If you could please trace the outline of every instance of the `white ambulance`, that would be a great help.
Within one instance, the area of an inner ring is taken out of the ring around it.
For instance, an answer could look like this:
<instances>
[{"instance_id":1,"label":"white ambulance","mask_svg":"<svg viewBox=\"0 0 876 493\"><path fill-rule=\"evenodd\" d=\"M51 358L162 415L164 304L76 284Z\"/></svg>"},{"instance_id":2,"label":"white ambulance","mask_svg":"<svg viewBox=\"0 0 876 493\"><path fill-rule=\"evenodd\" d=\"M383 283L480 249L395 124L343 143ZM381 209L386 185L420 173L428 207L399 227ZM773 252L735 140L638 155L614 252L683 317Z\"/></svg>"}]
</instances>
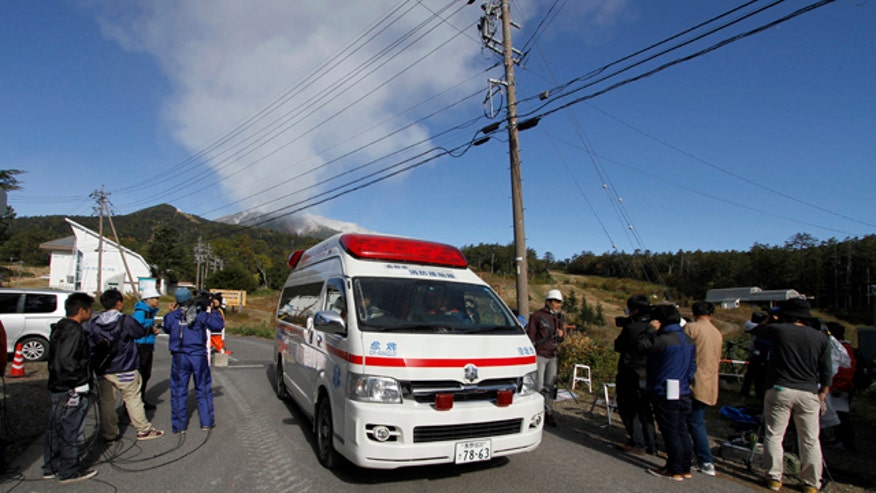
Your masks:
<instances>
[{"instance_id":1,"label":"white ambulance","mask_svg":"<svg viewBox=\"0 0 876 493\"><path fill-rule=\"evenodd\" d=\"M388 469L414 465L475 462L534 450L542 440L543 397L535 391L536 355L533 346L514 315L488 285L467 268L465 256L453 246L410 239L375 235L341 234L289 257L292 270L279 300L276 323L276 393L281 400L290 396L312 420L319 462L329 468L338 464L341 456L362 467Z\"/></svg>"}]
</instances>

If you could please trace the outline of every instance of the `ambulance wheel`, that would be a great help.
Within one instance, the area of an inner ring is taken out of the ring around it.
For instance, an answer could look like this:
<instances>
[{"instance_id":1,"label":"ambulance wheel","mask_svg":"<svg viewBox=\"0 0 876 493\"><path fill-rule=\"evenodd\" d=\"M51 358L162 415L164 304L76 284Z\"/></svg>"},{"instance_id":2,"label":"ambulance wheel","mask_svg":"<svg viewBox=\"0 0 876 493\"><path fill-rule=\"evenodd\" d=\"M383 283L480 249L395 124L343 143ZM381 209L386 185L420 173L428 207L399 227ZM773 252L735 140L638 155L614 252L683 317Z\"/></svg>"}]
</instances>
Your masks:
<instances>
[{"instance_id":1,"label":"ambulance wheel","mask_svg":"<svg viewBox=\"0 0 876 493\"><path fill-rule=\"evenodd\" d=\"M315 419L316 425L316 441L318 461L327 469L331 469L339 465L340 457L333 444L333 434L334 436L331 406L328 397L324 396L320 400L318 405Z\"/></svg>"},{"instance_id":2,"label":"ambulance wheel","mask_svg":"<svg viewBox=\"0 0 876 493\"><path fill-rule=\"evenodd\" d=\"M281 400L286 400L289 396L285 383L284 378L284 374L283 369L282 360L279 355L275 367L276 371L275 377L276 381L275 386L275 390L277 398Z\"/></svg>"}]
</instances>

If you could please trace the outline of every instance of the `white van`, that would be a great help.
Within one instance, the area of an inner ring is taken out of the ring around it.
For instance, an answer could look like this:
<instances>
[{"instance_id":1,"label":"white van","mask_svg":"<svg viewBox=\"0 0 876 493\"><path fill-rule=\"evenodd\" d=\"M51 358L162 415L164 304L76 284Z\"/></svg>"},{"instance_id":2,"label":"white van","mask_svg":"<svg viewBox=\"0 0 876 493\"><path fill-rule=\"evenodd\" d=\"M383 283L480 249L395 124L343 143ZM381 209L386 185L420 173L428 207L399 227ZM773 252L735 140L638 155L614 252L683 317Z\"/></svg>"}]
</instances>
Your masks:
<instances>
[{"instance_id":1,"label":"white van","mask_svg":"<svg viewBox=\"0 0 876 493\"><path fill-rule=\"evenodd\" d=\"M488 285L468 269L464 255L455 247L431 242L376 235L340 234L290 257L291 272L279 301L276 328L276 394L282 399L290 396L313 421L319 462L330 468L338 464L339 454L361 467L389 469L413 465L474 462L534 450L542 440L543 397L535 391L536 355L533 346L514 315Z\"/></svg>"},{"instance_id":2,"label":"white van","mask_svg":"<svg viewBox=\"0 0 876 493\"><path fill-rule=\"evenodd\" d=\"M22 343L22 357L27 361L41 361L47 358L51 325L57 322L66 316L64 305L67 298L72 292L47 289L0 288L0 321L5 328L7 336L7 353L13 353L17 343Z\"/></svg>"}]
</instances>

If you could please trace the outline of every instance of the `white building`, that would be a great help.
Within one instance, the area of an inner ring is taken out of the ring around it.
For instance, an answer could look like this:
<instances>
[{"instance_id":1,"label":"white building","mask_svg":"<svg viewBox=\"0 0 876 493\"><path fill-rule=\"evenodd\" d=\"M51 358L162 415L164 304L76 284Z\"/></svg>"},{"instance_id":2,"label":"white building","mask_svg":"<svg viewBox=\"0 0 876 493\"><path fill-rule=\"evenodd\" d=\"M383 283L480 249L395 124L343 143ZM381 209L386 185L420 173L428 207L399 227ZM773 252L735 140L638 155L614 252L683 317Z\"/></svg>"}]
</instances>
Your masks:
<instances>
[{"instance_id":1,"label":"white building","mask_svg":"<svg viewBox=\"0 0 876 493\"><path fill-rule=\"evenodd\" d=\"M40 248L51 251L49 286L53 288L90 292L100 292L113 286L124 293L132 293L136 284L138 291L145 284L154 283L149 265L142 256L105 237L102 243L102 255L99 260L100 238L98 234L69 219L65 218L73 231L73 236L40 244ZM100 263L102 272L101 279L102 286L98 287L98 267Z\"/></svg>"}]
</instances>

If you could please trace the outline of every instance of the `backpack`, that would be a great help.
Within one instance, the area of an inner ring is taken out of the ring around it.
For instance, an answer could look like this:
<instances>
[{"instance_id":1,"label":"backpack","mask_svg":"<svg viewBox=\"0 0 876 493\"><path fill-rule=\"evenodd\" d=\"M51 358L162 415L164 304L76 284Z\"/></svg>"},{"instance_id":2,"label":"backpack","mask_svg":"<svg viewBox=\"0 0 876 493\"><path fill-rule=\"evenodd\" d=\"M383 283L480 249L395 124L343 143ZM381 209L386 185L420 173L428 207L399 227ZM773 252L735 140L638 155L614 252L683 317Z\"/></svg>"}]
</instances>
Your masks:
<instances>
[{"instance_id":1,"label":"backpack","mask_svg":"<svg viewBox=\"0 0 876 493\"><path fill-rule=\"evenodd\" d=\"M102 336L94 345L91 349L91 362L92 368L97 375L101 375L105 374L111 363L118 353L118 342L124 324L125 316L123 313L119 318L116 327L106 336Z\"/></svg>"}]
</instances>

